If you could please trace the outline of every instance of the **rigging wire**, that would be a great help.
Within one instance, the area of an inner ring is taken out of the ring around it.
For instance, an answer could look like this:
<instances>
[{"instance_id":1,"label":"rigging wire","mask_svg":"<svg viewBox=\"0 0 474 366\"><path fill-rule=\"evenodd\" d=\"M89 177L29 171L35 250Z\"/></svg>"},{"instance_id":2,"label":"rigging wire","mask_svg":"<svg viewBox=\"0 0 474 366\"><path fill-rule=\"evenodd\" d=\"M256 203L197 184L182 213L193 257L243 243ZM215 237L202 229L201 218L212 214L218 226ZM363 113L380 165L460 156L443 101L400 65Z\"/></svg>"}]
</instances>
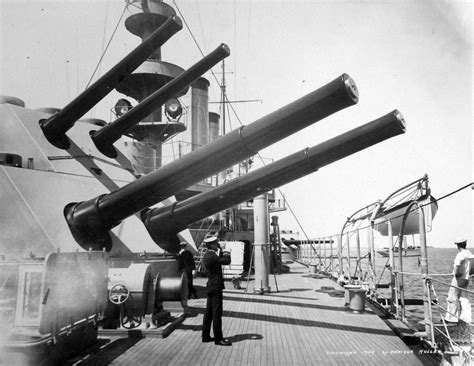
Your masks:
<instances>
[{"instance_id":1,"label":"rigging wire","mask_svg":"<svg viewBox=\"0 0 474 366\"><path fill-rule=\"evenodd\" d=\"M106 43L106 34L108 22L108 16L109 0L107 0L106 3L104 26L102 38L102 42L101 49L102 55L104 52L104 51ZM98 73L100 77L101 70L99 65L99 69Z\"/></svg>"},{"instance_id":2,"label":"rigging wire","mask_svg":"<svg viewBox=\"0 0 474 366\"><path fill-rule=\"evenodd\" d=\"M233 35L234 45L237 45L237 23L236 4L236 0L234 0L233 3L233 21L234 19L233 26L233 30L234 34ZM236 95L235 86L236 88L236 84L237 64L237 54L235 58L234 56L234 95ZM231 125L228 126L232 129ZM229 124L230 122L230 117L229 119Z\"/></svg>"},{"instance_id":3,"label":"rigging wire","mask_svg":"<svg viewBox=\"0 0 474 366\"><path fill-rule=\"evenodd\" d=\"M203 57L205 56L203 51L198 42L182 13L176 1L177 0L173 0L173 3L183 22L191 36L194 42L200 53ZM240 126L243 126L243 124L233 105L229 99L226 92L223 93L224 103L231 109L233 114L237 120ZM221 90L223 88L216 75L211 68L210 72L216 83Z\"/></svg>"},{"instance_id":4,"label":"rigging wire","mask_svg":"<svg viewBox=\"0 0 474 366\"><path fill-rule=\"evenodd\" d=\"M78 33L79 33L78 29L77 18L75 18L74 21L75 36L76 50L76 60L80 60L79 49L79 40ZM76 62L76 93L78 93L80 89L79 86L79 62Z\"/></svg>"},{"instance_id":5,"label":"rigging wire","mask_svg":"<svg viewBox=\"0 0 474 366\"><path fill-rule=\"evenodd\" d=\"M68 63L69 65L69 60L66 60L65 66L66 70L66 88L67 92L68 100L71 100L70 91L70 87L69 72Z\"/></svg>"},{"instance_id":6,"label":"rigging wire","mask_svg":"<svg viewBox=\"0 0 474 366\"><path fill-rule=\"evenodd\" d=\"M464 186L447 194L443 196L436 200L442 200L446 198L463 190L469 187L471 187L471 189L474 189L474 182L470 182L472 183L467 184Z\"/></svg>"},{"instance_id":7,"label":"rigging wire","mask_svg":"<svg viewBox=\"0 0 474 366\"><path fill-rule=\"evenodd\" d=\"M205 55L202 49L197 41L195 36L188 24L175 0L173 0L173 4L174 4L179 15L191 36L193 40L201 55L204 57ZM242 126L243 124L240 118L235 110L226 93L224 93L225 102L231 109L234 115L237 119L240 125ZM222 86L221 86L215 73L214 73L211 68L210 72L219 88L222 90Z\"/></svg>"},{"instance_id":8,"label":"rigging wire","mask_svg":"<svg viewBox=\"0 0 474 366\"><path fill-rule=\"evenodd\" d=\"M188 30L196 46L203 57L204 57L204 53L202 49L196 39L188 24L181 11L175 0L173 0L173 4L174 4L180 16L180 17Z\"/></svg>"},{"instance_id":9,"label":"rigging wire","mask_svg":"<svg viewBox=\"0 0 474 366\"><path fill-rule=\"evenodd\" d=\"M294 217L298 225L302 231L307 240L309 240L309 238L302 226L300 222L294 213L293 209L292 209L290 204L286 201L286 197L285 199L286 204L287 202L287 206ZM284 197L280 189L278 189L279 193Z\"/></svg>"},{"instance_id":10,"label":"rigging wire","mask_svg":"<svg viewBox=\"0 0 474 366\"><path fill-rule=\"evenodd\" d=\"M113 39L118 28L121 23L121 21L130 4L128 2L125 6L121 15L110 38L104 51L103 51L101 56L89 80L87 84L85 89L87 89L92 81L95 75L95 74L100 66L103 59Z\"/></svg>"},{"instance_id":11,"label":"rigging wire","mask_svg":"<svg viewBox=\"0 0 474 366\"><path fill-rule=\"evenodd\" d=\"M416 194L419 189L417 188L419 187L415 187L412 191L408 192L407 193L406 195L400 198L395 202L391 205L394 206L395 206L400 203L408 200L413 198ZM400 196L402 194L403 192L400 192Z\"/></svg>"},{"instance_id":12,"label":"rigging wire","mask_svg":"<svg viewBox=\"0 0 474 366\"><path fill-rule=\"evenodd\" d=\"M203 24L201 16L201 12L199 10L199 1L197 0L195 0L196 12L196 13L198 17L198 21L201 32L201 36L204 43L204 48L207 49L208 47L206 40L204 36L203 28L202 24ZM213 21L216 19L215 14L212 14L214 15L210 18L214 20Z\"/></svg>"}]
</instances>

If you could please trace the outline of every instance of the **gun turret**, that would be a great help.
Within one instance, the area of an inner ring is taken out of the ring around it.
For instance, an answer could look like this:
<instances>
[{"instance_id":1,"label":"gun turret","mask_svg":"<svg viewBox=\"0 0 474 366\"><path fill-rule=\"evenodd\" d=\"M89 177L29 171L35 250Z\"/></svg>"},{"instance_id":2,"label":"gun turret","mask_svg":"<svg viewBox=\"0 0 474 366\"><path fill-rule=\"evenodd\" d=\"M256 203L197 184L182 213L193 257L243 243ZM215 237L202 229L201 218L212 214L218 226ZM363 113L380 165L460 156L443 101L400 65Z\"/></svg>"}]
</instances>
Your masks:
<instances>
[{"instance_id":1,"label":"gun turret","mask_svg":"<svg viewBox=\"0 0 474 366\"><path fill-rule=\"evenodd\" d=\"M80 118L118 85L122 79L131 73L160 47L173 35L177 32L182 29L182 22L178 17L174 16L168 19L163 25L156 30L138 46L109 71L56 114L47 119L39 121L44 134L47 140L58 148L65 149L69 148L70 142L65 134L75 123Z\"/></svg>"},{"instance_id":2,"label":"gun turret","mask_svg":"<svg viewBox=\"0 0 474 366\"><path fill-rule=\"evenodd\" d=\"M105 155L112 158L116 157L117 153L112 144L120 138L128 129L132 127L163 104L169 99L174 96L187 87L203 74L224 58L230 55L229 46L222 44L215 50L177 77L149 96L136 106L110 124L97 131L91 131L90 135L97 148Z\"/></svg>"},{"instance_id":3,"label":"gun turret","mask_svg":"<svg viewBox=\"0 0 474 366\"><path fill-rule=\"evenodd\" d=\"M142 213L142 219L153 240L161 247L170 252L176 252L179 248L179 239L176 234L187 228L190 224L275 188L288 183L313 172L320 168L352 154L389 138L405 132L405 124L401 114L396 110L390 113L364 125L356 128L313 147L308 148L224 184L208 192L202 193L180 202L176 202L170 206L148 210Z\"/></svg>"},{"instance_id":4,"label":"gun turret","mask_svg":"<svg viewBox=\"0 0 474 366\"><path fill-rule=\"evenodd\" d=\"M110 251L112 242L108 231L126 218L177 193L201 180L253 155L261 149L338 111L357 103L358 93L355 83L346 73L338 78L307 95L246 126L241 127L163 167L113 192L82 202L69 204L65 207L64 212L69 227L76 241L84 248L98 250L104 248Z\"/></svg>"}]
</instances>

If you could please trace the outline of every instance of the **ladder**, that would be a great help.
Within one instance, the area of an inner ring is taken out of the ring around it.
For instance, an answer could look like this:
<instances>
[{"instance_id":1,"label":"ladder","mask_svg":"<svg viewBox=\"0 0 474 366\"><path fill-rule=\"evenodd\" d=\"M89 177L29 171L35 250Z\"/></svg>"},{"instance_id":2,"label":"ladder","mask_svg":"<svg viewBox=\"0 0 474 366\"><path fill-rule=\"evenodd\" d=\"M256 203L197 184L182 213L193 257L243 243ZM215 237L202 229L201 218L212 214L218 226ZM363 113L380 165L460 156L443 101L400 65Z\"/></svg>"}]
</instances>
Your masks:
<instances>
[{"instance_id":1,"label":"ladder","mask_svg":"<svg viewBox=\"0 0 474 366\"><path fill-rule=\"evenodd\" d=\"M204 246L200 246L197 253L195 254L194 258L196 270L199 273L204 273L202 266L202 259L207 250L208 249Z\"/></svg>"}]
</instances>

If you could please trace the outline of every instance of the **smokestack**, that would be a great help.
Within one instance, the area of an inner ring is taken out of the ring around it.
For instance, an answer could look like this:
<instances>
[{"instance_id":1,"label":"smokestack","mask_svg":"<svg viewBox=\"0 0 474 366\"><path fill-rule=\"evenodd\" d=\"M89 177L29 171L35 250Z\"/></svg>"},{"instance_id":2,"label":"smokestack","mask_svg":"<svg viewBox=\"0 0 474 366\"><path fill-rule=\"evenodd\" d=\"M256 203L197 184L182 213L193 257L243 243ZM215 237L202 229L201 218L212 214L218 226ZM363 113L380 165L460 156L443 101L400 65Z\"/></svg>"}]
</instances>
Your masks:
<instances>
[{"instance_id":1,"label":"smokestack","mask_svg":"<svg viewBox=\"0 0 474 366\"><path fill-rule=\"evenodd\" d=\"M206 79L201 77L192 84L191 95L191 117L192 149L193 151L206 144L209 142L209 124L208 101L208 93L209 81Z\"/></svg>"},{"instance_id":2,"label":"smokestack","mask_svg":"<svg viewBox=\"0 0 474 366\"><path fill-rule=\"evenodd\" d=\"M209 115L209 142L211 142L215 140L219 137L219 132L220 116L219 114L214 112L210 112Z\"/></svg>"}]
</instances>

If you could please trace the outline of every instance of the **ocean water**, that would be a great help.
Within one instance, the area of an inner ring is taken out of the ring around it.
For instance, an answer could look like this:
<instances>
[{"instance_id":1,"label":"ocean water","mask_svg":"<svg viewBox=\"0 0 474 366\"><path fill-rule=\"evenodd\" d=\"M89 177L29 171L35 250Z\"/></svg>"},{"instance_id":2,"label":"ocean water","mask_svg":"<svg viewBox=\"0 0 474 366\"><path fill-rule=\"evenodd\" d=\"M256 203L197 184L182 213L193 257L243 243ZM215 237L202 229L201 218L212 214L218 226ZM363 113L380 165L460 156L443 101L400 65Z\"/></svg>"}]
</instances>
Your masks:
<instances>
[{"instance_id":1,"label":"ocean water","mask_svg":"<svg viewBox=\"0 0 474 366\"><path fill-rule=\"evenodd\" d=\"M428 276L433 278L433 286L432 299L437 298L439 305L446 309L446 300L450 283L452 278L453 262L457 252L457 248L438 248L428 247ZM423 299L423 282L421 276L421 269L419 257L403 257L403 272L413 274L404 274L405 299ZM406 306L406 316L409 321L415 324L424 319L424 309L422 305L419 306ZM379 277L384 265L388 263L388 258L381 257L377 253L376 260L376 264ZM440 309L435 305L432 309L433 315L433 320L438 323L444 315L444 310ZM389 273L385 270L380 283L389 283ZM390 298L389 290L382 289L380 292ZM471 305L474 305L474 296L469 294ZM468 288L472 291L474 288L473 280ZM398 269L398 259L396 256L395 261L395 268Z\"/></svg>"}]
</instances>

